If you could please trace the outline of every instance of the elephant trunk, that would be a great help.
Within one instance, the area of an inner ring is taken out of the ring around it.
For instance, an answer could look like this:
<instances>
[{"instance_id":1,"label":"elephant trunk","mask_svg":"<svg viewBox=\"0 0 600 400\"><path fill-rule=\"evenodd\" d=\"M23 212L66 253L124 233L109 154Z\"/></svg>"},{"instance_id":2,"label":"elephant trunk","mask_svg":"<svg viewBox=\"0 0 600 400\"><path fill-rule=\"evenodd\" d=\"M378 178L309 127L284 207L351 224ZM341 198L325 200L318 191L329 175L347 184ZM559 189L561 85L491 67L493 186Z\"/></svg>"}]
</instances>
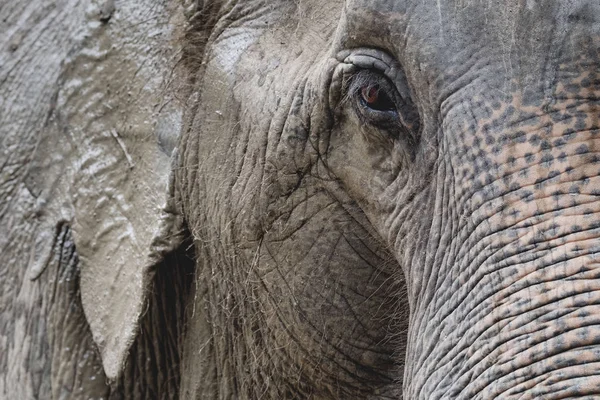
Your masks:
<instances>
[{"instance_id":1,"label":"elephant trunk","mask_svg":"<svg viewBox=\"0 0 600 400\"><path fill-rule=\"evenodd\" d=\"M405 376L405 398L428 398L539 398L550 399L600 394L600 123L600 96L579 85L577 92L560 85L554 98L564 99L553 104L528 100L515 94L509 102L469 102L450 111L444 125L444 138L440 146L443 162L438 163L432 183L436 188L434 215L423 219L422 233L394 232L398 257L411 278L412 312ZM472 109L477 128L469 131L463 112ZM470 132L463 135L448 135L447 131Z\"/></svg>"}]
</instances>

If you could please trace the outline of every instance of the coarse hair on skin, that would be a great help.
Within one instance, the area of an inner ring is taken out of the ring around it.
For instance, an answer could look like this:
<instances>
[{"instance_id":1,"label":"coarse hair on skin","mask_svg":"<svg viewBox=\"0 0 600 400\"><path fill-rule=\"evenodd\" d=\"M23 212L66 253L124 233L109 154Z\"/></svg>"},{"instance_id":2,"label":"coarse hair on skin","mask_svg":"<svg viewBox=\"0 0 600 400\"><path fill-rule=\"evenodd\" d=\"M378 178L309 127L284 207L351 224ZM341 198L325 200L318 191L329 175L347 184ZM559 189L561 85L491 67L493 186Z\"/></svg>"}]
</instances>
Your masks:
<instances>
[{"instance_id":1,"label":"coarse hair on skin","mask_svg":"<svg viewBox=\"0 0 600 400\"><path fill-rule=\"evenodd\" d=\"M228 389L245 398L308 398L339 397L352 391L350 383L341 387L337 386L339 371L328 377L326 363L321 364L322 354L314 354L299 363L291 356L302 351L304 343L285 336L285 329L276 323L279 298L258 291L257 286L245 284L247 277L239 272L246 269L233 262L228 269L219 269L217 275L205 277L196 276L196 287L207 287L206 297L198 300L206 303L218 332L211 337L211 345L221 351L213 362L223 368L222 375L231 385ZM183 47L180 65L183 69L184 99L198 99L203 89L201 81L206 62L211 56L211 45L230 21L224 15L231 11L231 1L181 0L187 6L185 10L186 23L181 42ZM387 298L390 302L389 323L381 327L387 331L385 342L392 343L386 350L394 353L393 378L398 380L385 391L392 398L400 398L401 393L408 315L404 282L401 289L392 291ZM356 100L363 85L376 86L373 76L364 73L344 75L342 105L349 101L348 106L357 107ZM188 148L195 149L201 139L193 131L191 122L196 115L197 101L185 101L184 123L182 135L187 141ZM226 258L225 249L218 246L204 245L198 247L195 257L200 261L221 257ZM179 174L199 163L197 154L191 151L186 154L187 162L178 164ZM189 193L180 193L176 196L180 207L194 207L198 205L197 199L190 201ZM191 237L201 241L208 236L199 225L189 227ZM292 350L283 354L285 358L275 351L283 344ZM319 375L319 388L311 382L314 374ZM214 390L224 389L227 383L217 382ZM395 260L391 256L383 262L395 265ZM190 299L194 308L198 302ZM354 387L357 391L365 387ZM288 310L289 314L296 312Z\"/></svg>"},{"instance_id":2,"label":"coarse hair on skin","mask_svg":"<svg viewBox=\"0 0 600 400\"><path fill-rule=\"evenodd\" d=\"M223 1L197 0L183 0L184 12L186 19L186 24L183 36L183 47L181 60L188 73L188 80L194 81L198 71L201 67L204 59L206 48L206 44L218 20L223 5Z\"/></svg>"}]
</instances>

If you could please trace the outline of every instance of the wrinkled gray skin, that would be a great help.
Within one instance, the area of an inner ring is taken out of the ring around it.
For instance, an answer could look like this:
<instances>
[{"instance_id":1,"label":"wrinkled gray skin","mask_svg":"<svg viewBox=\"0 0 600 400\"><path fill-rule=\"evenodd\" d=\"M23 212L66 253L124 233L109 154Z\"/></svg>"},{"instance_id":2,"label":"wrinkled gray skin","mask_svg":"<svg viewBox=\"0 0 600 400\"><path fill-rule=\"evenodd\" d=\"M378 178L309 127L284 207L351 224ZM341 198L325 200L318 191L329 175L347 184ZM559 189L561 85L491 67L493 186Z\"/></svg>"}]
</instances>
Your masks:
<instances>
[{"instance_id":1,"label":"wrinkled gray skin","mask_svg":"<svg viewBox=\"0 0 600 400\"><path fill-rule=\"evenodd\" d=\"M145 264L140 265L141 283L133 289L142 302L118 303L117 311L91 302L85 284L94 281L94 263L82 258L81 301L107 377L114 382L108 390L113 397L246 398L257 398L556 399L600 395L600 277L597 258L600 230L600 5L595 1L369 1L250 1L185 5L190 24L182 38L185 111L166 204ZM75 246L85 249L85 227L75 228ZM121 282L117 276L107 292L118 298ZM370 88L376 86L380 102L369 105Z\"/></svg>"}]
</instances>

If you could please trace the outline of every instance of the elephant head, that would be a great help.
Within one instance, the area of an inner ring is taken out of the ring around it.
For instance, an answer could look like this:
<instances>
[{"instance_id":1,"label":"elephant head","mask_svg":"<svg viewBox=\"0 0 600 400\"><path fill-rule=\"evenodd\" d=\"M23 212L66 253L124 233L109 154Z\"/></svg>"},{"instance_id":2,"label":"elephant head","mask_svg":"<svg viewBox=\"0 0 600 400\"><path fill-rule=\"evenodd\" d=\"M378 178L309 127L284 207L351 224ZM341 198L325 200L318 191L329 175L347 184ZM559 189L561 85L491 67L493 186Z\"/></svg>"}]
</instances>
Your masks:
<instances>
[{"instance_id":1,"label":"elephant head","mask_svg":"<svg viewBox=\"0 0 600 400\"><path fill-rule=\"evenodd\" d=\"M410 399L541 398L548 399L600 395L600 272L598 260L600 227L600 7L597 1L548 2L528 1L320 1L251 1L196 2L189 6L190 20L184 60L189 76L189 98L173 170L169 215L190 234L196 265L180 340L181 395L187 398L403 398Z\"/></svg>"},{"instance_id":2,"label":"elephant head","mask_svg":"<svg viewBox=\"0 0 600 400\"><path fill-rule=\"evenodd\" d=\"M600 331L598 254L600 195L600 5L591 1L543 4L535 1L486 2L374 1L351 0L344 2L227 2L211 12L212 23L198 63L189 62L195 85L182 136L175 182L177 203L192 236L197 260L195 316L187 331L182 361L196 372L182 378L182 391L201 397L334 398L395 397L416 398L556 398L599 394Z\"/></svg>"}]
</instances>

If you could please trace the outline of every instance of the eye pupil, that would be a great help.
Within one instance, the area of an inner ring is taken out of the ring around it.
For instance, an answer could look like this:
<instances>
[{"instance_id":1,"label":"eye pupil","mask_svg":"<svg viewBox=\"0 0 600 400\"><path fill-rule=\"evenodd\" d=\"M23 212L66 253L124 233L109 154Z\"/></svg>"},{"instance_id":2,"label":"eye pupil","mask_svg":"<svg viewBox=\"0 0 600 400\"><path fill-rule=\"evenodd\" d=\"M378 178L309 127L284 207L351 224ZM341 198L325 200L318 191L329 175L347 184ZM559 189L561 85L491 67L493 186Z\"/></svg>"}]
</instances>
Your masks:
<instances>
[{"instance_id":1,"label":"eye pupil","mask_svg":"<svg viewBox=\"0 0 600 400\"><path fill-rule=\"evenodd\" d=\"M362 96L365 102L370 105L374 104L378 101L379 95L379 89L375 86L366 86L368 87L363 87L361 91Z\"/></svg>"},{"instance_id":2,"label":"eye pupil","mask_svg":"<svg viewBox=\"0 0 600 400\"><path fill-rule=\"evenodd\" d=\"M378 85L366 85L360 88L360 94L361 100L365 106L373 110L378 111L395 111L396 108L394 102L390 98L385 91L381 89Z\"/></svg>"}]
</instances>

